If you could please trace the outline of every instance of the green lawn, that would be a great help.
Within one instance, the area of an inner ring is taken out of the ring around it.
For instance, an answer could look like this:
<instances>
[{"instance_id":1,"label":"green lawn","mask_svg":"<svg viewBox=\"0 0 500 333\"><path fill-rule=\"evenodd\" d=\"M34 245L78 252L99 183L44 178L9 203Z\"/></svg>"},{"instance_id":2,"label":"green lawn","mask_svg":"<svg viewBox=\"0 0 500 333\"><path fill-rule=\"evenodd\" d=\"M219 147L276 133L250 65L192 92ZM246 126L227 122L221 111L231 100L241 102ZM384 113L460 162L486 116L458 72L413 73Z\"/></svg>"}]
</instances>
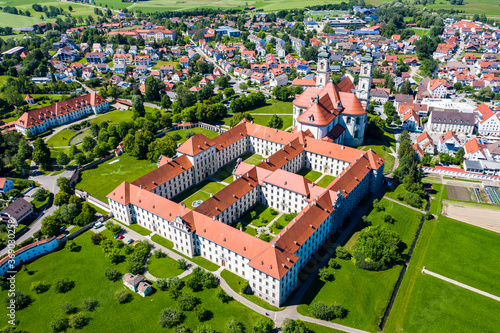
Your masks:
<instances>
[{"instance_id":1,"label":"green lawn","mask_svg":"<svg viewBox=\"0 0 500 333\"><path fill-rule=\"evenodd\" d=\"M439 220L433 220L425 222L418 241L385 328L385 332L460 332L495 332L500 324L497 315L500 310L499 303L486 297L474 293L431 276L422 274L421 270L423 266L431 270L454 279L465 280L460 282L475 284L475 287L487 289L498 292L499 288L498 272L488 259L495 250L498 254L498 235L485 230L440 216Z\"/></svg>"},{"instance_id":2,"label":"green lawn","mask_svg":"<svg viewBox=\"0 0 500 333\"><path fill-rule=\"evenodd\" d=\"M220 170L213 175L213 178L227 183L231 183L234 181L232 173L237 163L237 161L240 157L243 161L251 157L253 153L247 152L223 166ZM259 155L255 155L253 159L262 161L262 157Z\"/></svg>"},{"instance_id":3,"label":"green lawn","mask_svg":"<svg viewBox=\"0 0 500 333\"><path fill-rule=\"evenodd\" d=\"M276 100L268 100L265 106L254 109L248 112L250 113L254 113L277 114L293 114L293 103L291 102L284 102Z\"/></svg>"},{"instance_id":4,"label":"green lawn","mask_svg":"<svg viewBox=\"0 0 500 333\"><path fill-rule=\"evenodd\" d=\"M168 278L179 275L185 271L177 268L177 261L167 256L162 258L157 258L153 255L148 261L147 265L147 269L149 273L158 278Z\"/></svg>"},{"instance_id":5,"label":"green lawn","mask_svg":"<svg viewBox=\"0 0 500 333\"><path fill-rule=\"evenodd\" d=\"M387 191L384 195L395 200L397 200L407 204L404 200L401 200L397 197L401 196L403 197L403 199L407 192L403 184L399 184L394 191ZM419 207L419 209L423 209L425 206L426 201L423 199L421 199L421 207Z\"/></svg>"},{"instance_id":6,"label":"green lawn","mask_svg":"<svg viewBox=\"0 0 500 333\"><path fill-rule=\"evenodd\" d=\"M71 130L65 129L62 130L55 134L47 140L46 141L48 147L58 147L69 146L69 143L68 143L71 138L77 134L77 132Z\"/></svg>"},{"instance_id":7,"label":"green lawn","mask_svg":"<svg viewBox=\"0 0 500 333\"><path fill-rule=\"evenodd\" d=\"M83 171L80 176L81 180L80 182L76 184L76 188L88 192L93 196L107 203L107 195L120 184L124 181L132 182L147 173L157 168L156 163L153 163L148 160L138 160L133 156L126 154L122 154L121 156L113 158L100 164L97 166ZM112 164L109 163L117 160L119 161Z\"/></svg>"},{"instance_id":8,"label":"green lawn","mask_svg":"<svg viewBox=\"0 0 500 333\"><path fill-rule=\"evenodd\" d=\"M286 214L284 214L275 221L273 223L270 228L270 231L275 234L277 234L294 219L286 216ZM277 222L280 226L281 224L281 230L280 228L276 228L275 225Z\"/></svg>"},{"instance_id":9,"label":"green lawn","mask_svg":"<svg viewBox=\"0 0 500 333\"><path fill-rule=\"evenodd\" d=\"M29 332L50 332L49 326L53 318L62 314L61 305L68 302L81 309L82 305L82 300L90 297L98 302L98 307L92 312L85 312L88 319L88 325L77 331L88 332L154 332L162 330L158 322L160 311L165 308L178 307L178 303L170 297L169 293L156 290L150 295L144 298L137 294L133 294L133 298L129 303L120 304L115 300L114 293L118 290L125 288L120 280L116 282L109 281L104 275L105 269L114 268L122 273L126 272L126 262L115 265L111 264L105 257L100 247L92 245L90 241L91 231L76 238L75 243L81 247L80 252L70 252L65 249L60 250L40 258L29 264L29 269L35 273L29 276L23 269L16 276L16 290L20 291L31 296L34 301L29 307L16 312L16 318L19 322L17 329ZM223 332L225 323L233 317L242 323L246 331L250 331L254 322L261 318L265 318L233 300L223 305L216 296L216 289L199 291L195 294L201 301L204 306L212 312L213 316L206 323L219 332ZM74 288L65 294L57 294L54 290L55 282L62 277L66 277L75 282ZM36 294L30 290L31 283L36 281L45 281L51 285L47 292L40 294ZM184 312L185 317L184 324L193 330L200 325L193 312ZM1 291L2 299L7 295L7 291ZM4 317L7 311L4 306L1 312ZM188 292L186 287L182 292ZM77 332L72 329L67 332Z\"/></svg>"},{"instance_id":10,"label":"green lawn","mask_svg":"<svg viewBox=\"0 0 500 333\"><path fill-rule=\"evenodd\" d=\"M193 209L192 203L197 200L205 201L209 199L211 194L215 194L224 188L225 188L225 185L214 181L206 180L199 184L192 187L188 189L171 200L178 203L184 202L188 208Z\"/></svg>"},{"instance_id":11,"label":"green lawn","mask_svg":"<svg viewBox=\"0 0 500 333\"><path fill-rule=\"evenodd\" d=\"M311 170L312 169L303 168L297 173L302 176L303 176L307 179L313 182L314 182L322 175L320 172Z\"/></svg>"},{"instance_id":12,"label":"green lawn","mask_svg":"<svg viewBox=\"0 0 500 333\"><path fill-rule=\"evenodd\" d=\"M261 125L268 126L268 122L269 122L272 116L273 115L257 115L253 114L252 116L254 119L254 123ZM283 124L282 128L279 129L284 130L285 130L293 125L293 116L291 115L283 115L285 116L280 116L283 120ZM214 122L220 125L228 125L229 127L230 120L232 116L228 115L222 119L223 120Z\"/></svg>"},{"instance_id":13,"label":"green lawn","mask_svg":"<svg viewBox=\"0 0 500 333\"><path fill-rule=\"evenodd\" d=\"M336 177L334 176L328 175L324 175L322 179L320 179L317 183L318 186L326 188Z\"/></svg>"},{"instance_id":14,"label":"green lawn","mask_svg":"<svg viewBox=\"0 0 500 333\"><path fill-rule=\"evenodd\" d=\"M131 121L132 117L133 111L127 110L121 111L123 110L113 110L115 111L110 111L100 115L93 119L92 118L92 123L96 123L99 124L105 121L107 121L111 123L117 124L122 121Z\"/></svg>"},{"instance_id":15,"label":"green lawn","mask_svg":"<svg viewBox=\"0 0 500 333\"><path fill-rule=\"evenodd\" d=\"M44 199L40 201L33 199L31 202L31 203L35 208L36 209L40 209L44 207L48 202L50 198L50 193L47 193L47 194Z\"/></svg>"},{"instance_id":16,"label":"green lawn","mask_svg":"<svg viewBox=\"0 0 500 333\"><path fill-rule=\"evenodd\" d=\"M263 157L261 155L257 154L253 154L251 155L245 159L243 159L243 162L254 165L258 165L259 164L263 161Z\"/></svg>"},{"instance_id":17,"label":"green lawn","mask_svg":"<svg viewBox=\"0 0 500 333\"><path fill-rule=\"evenodd\" d=\"M322 301L328 304L338 303L346 308L349 312L345 319L337 319L333 321L344 325L375 332L378 325L388 303L402 266L396 265L387 270L378 272L365 270L355 267L352 261L336 259L342 267L334 272L335 276L334 280L326 283L317 278L302 300L298 308L299 313L312 316L309 305L316 301ZM387 225L397 232L406 246L403 254L406 254L416 232L419 221L419 213L382 198L381 203L385 206L385 211L377 212L373 209L367 217L373 225ZM349 240L344 245L348 250L352 249L361 231L366 225L360 220L356 226ZM393 225L383 222L384 213L390 214L396 221Z\"/></svg>"},{"instance_id":18,"label":"green lawn","mask_svg":"<svg viewBox=\"0 0 500 333\"><path fill-rule=\"evenodd\" d=\"M443 179L450 180L454 180L467 182L478 183L482 183L482 181L478 180L466 179L458 178L448 177L444 176Z\"/></svg>"},{"instance_id":19,"label":"green lawn","mask_svg":"<svg viewBox=\"0 0 500 333\"><path fill-rule=\"evenodd\" d=\"M200 266L210 271L215 271L220 268L219 267L219 266L202 257L198 256L194 256L193 258L190 258L179 252L173 249L173 243L170 241L156 234L151 237L152 241L157 243L165 247L182 256Z\"/></svg>"},{"instance_id":20,"label":"green lawn","mask_svg":"<svg viewBox=\"0 0 500 333\"><path fill-rule=\"evenodd\" d=\"M443 197L444 197L447 190L446 189L446 185L442 184L434 183L431 185L433 186L433 190L431 193L431 198L430 207L429 211L433 214L440 214L442 209L442 203Z\"/></svg>"},{"instance_id":21,"label":"green lawn","mask_svg":"<svg viewBox=\"0 0 500 333\"><path fill-rule=\"evenodd\" d=\"M271 221L278 215L271 214L273 208L262 205L258 205L250 210L244 215L240 218L244 225L252 224L252 226L259 227L267 225ZM251 212L256 212L256 215L253 219L251 216Z\"/></svg>"},{"instance_id":22,"label":"green lawn","mask_svg":"<svg viewBox=\"0 0 500 333\"><path fill-rule=\"evenodd\" d=\"M189 132L192 132L196 134L200 133L211 139L212 139L219 135L219 133L217 132L206 129L199 127L194 127L196 128L185 129L181 129L168 132L167 134L171 136L175 133L179 134L182 138L176 142L181 143L183 143L188 140L185 135Z\"/></svg>"},{"instance_id":23,"label":"green lawn","mask_svg":"<svg viewBox=\"0 0 500 333\"><path fill-rule=\"evenodd\" d=\"M260 298L254 295L249 295L241 293L241 287L246 281L246 280L231 272L227 270L223 270L221 273L221 276L231 288L234 291L240 294L247 299L256 304L268 310L275 311L279 311L285 308L278 308L273 306L267 302Z\"/></svg>"},{"instance_id":24,"label":"green lawn","mask_svg":"<svg viewBox=\"0 0 500 333\"><path fill-rule=\"evenodd\" d=\"M119 221L113 219L113 221L126 227L138 233L143 236L146 236L152 233L153 232L137 224L135 224L127 225Z\"/></svg>"}]
</instances>

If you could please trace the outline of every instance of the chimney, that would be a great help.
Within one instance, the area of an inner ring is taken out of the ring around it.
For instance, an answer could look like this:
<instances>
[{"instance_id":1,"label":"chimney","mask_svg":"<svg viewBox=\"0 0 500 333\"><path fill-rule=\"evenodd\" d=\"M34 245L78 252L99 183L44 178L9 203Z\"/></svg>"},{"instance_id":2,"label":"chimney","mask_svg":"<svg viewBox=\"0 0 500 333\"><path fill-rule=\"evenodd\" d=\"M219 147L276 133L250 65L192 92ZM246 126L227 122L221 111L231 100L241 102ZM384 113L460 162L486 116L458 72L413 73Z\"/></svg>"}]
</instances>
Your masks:
<instances>
[{"instance_id":1,"label":"chimney","mask_svg":"<svg viewBox=\"0 0 500 333\"><path fill-rule=\"evenodd\" d=\"M140 189L142 189L142 183L140 186Z\"/></svg>"},{"instance_id":2,"label":"chimney","mask_svg":"<svg viewBox=\"0 0 500 333\"><path fill-rule=\"evenodd\" d=\"M217 220L216 219L216 216L213 216L213 221Z\"/></svg>"}]
</instances>

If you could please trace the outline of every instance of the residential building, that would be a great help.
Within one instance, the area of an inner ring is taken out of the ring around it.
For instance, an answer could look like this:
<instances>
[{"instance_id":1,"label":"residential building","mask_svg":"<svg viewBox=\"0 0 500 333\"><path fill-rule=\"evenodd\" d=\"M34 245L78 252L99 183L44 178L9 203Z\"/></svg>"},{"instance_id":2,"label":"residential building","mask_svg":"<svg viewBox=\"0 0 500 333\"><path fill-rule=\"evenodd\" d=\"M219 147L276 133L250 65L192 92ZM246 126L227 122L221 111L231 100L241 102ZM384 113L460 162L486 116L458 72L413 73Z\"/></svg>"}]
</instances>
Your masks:
<instances>
[{"instance_id":1,"label":"residential building","mask_svg":"<svg viewBox=\"0 0 500 333\"><path fill-rule=\"evenodd\" d=\"M461 148L461 144L458 138L451 129L449 131L443 134L439 137L439 140L437 149L439 153L443 153L448 154L454 156L455 153Z\"/></svg>"},{"instance_id":2,"label":"residential building","mask_svg":"<svg viewBox=\"0 0 500 333\"><path fill-rule=\"evenodd\" d=\"M12 189L14 188L14 182L10 179L1 177L0 180L0 193L6 193Z\"/></svg>"},{"instance_id":3,"label":"residential building","mask_svg":"<svg viewBox=\"0 0 500 333\"><path fill-rule=\"evenodd\" d=\"M445 132L449 131L465 133L471 134L474 133L475 125L475 117L474 113L463 112L453 111L442 111L432 110L428 120L427 126L427 130L433 132Z\"/></svg>"},{"instance_id":4,"label":"residential building","mask_svg":"<svg viewBox=\"0 0 500 333\"><path fill-rule=\"evenodd\" d=\"M9 204L0 212L1 222L6 223L12 223L17 226L20 223L27 218L30 217L33 212L33 205L22 198L17 198L15 201Z\"/></svg>"}]
</instances>

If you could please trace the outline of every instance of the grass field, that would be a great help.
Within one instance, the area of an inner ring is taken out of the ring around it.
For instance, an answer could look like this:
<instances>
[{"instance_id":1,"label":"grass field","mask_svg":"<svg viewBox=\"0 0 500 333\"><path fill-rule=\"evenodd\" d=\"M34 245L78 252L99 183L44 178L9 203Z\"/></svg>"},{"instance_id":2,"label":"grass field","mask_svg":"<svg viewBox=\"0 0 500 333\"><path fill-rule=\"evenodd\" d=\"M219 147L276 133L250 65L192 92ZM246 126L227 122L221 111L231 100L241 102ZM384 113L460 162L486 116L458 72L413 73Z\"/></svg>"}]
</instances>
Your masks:
<instances>
[{"instance_id":1,"label":"grass field","mask_svg":"<svg viewBox=\"0 0 500 333\"><path fill-rule=\"evenodd\" d=\"M224 188L226 186L220 183L213 181L206 180L201 183L188 189L171 200L178 203L184 202L188 208L193 209L192 203L197 200L201 200L204 201L210 198L210 194L215 194Z\"/></svg>"},{"instance_id":2,"label":"grass field","mask_svg":"<svg viewBox=\"0 0 500 333\"><path fill-rule=\"evenodd\" d=\"M46 141L48 147L60 147L69 146L69 139L76 135L77 132L71 130L65 129L62 130L55 134Z\"/></svg>"},{"instance_id":3,"label":"grass field","mask_svg":"<svg viewBox=\"0 0 500 333\"><path fill-rule=\"evenodd\" d=\"M433 192L431 193L432 199L431 197L430 207L429 211L433 214L440 214L442 209L442 201L445 195L446 191L446 185L442 184L435 183L431 185L433 186Z\"/></svg>"},{"instance_id":4,"label":"grass field","mask_svg":"<svg viewBox=\"0 0 500 333\"><path fill-rule=\"evenodd\" d=\"M270 120L272 116L271 114L269 115L251 115L254 119L254 123L261 125L267 126L267 125ZM283 125L281 129L281 130L285 130L293 125L293 116L291 115L286 115L284 116L280 116L283 120ZM228 115L221 120L223 121L216 122L217 124L222 125L229 125L232 116Z\"/></svg>"},{"instance_id":5,"label":"grass field","mask_svg":"<svg viewBox=\"0 0 500 333\"><path fill-rule=\"evenodd\" d=\"M148 261L147 265L147 269L149 273L158 278L169 278L178 275L185 272L177 267L177 261L167 256L162 258L157 258L153 255Z\"/></svg>"},{"instance_id":6,"label":"grass field","mask_svg":"<svg viewBox=\"0 0 500 333\"><path fill-rule=\"evenodd\" d=\"M254 165L258 165L259 164L263 161L263 157L261 155L257 154L253 154L247 157L248 158L243 159L243 162Z\"/></svg>"},{"instance_id":7,"label":"grass field","mask_svg":"<svg viewBox=\"0 0 500 333\"><path fill-rule=\"evenodd\" d=\"M130 155L126 154L111 159L102 163L95 167L86 170L81 173L81 181L77 183L76 188L88 192L93 196L105 202L107 202L106 196L115 188L124 181L132 182L141 176L157 168L156 163L153 163L148 160L138 160ZM120 161L112 164L108 164L116 160Z\"/></svg>"},{"instance_id":8,"label":"grass field","mask_svg":"<svg viewBox=\"0 0 500 333\"><path fill-rule=\"evenodd\" d=\"M498 245L499 235L450 219L440 217L439 220L433 220L425 222L408 268L384 331L389 332L480 332L495 332L500 324L497 314L500 310L499 303L495 301L433 277L420 273L423 266L451 278L463 280L464 283L474 283L478 287L497 291L498 296L499 285L498 272L488 260L495 251L498 253ZM497 244L491 244L495 239ZM459 264L461 269L457 271ZM485 281L486 275L490 275Z\"/></svg>"},{"instance_id":9,"label":"grass field","mask_svg":"<svg viewBox=\"0 0 500 333\"><path fill-rule=\"evenodd\" d=\"M298 173L298 174L303 176L307 179L313 182L315 182L321 175L321 173L317 171L314 171L306 168L302 168Z\"/></svg>"},{"instance_id":10,"label":"grass field","mask_svg":"<svg viewBox=\"0 0 500 333\"><path fill-rule=\"evenodd\" d=\"M257 206L249 211L249 212L242 216L240 220L246 225L250 224L256 227L261 227L266 225L278 215L274 215L271 213L273 209L271 207L267 207L263 205L257 205ZM250 217L252 212L255 212L256 214L254 218Z\"/></svg>"},{"instance_id":11,"label":"grass field","mask_svg":"<svg viewBox=\"0 0 500 333\"><path fill-rule=\"evenodd\" d=\"M179 63L175 61L159 61L151 68L154 69L160 69L161 66L173 65L175 69L175 66Z\"/></svg>"},{"instance_id":12,"label":"grass field","mask_svg":"<svg viewBox=\"0 0 500 333\"><path fill-rule=\"evenodd\" d=\"M104 271L109 268L114 268L123 274L126 270L126 262L115 265L111 264L105 257L100 247L92 245L90 241L91 232L87 232L75 239L76 244L81 247L80 252L73 252L63 249L47 255L29 264L29 269L35 273L30 275L25 271L20 271L16 276L16 289L32 297L34 301L30 306L22 310L17 311L16 318L19 322L17 329L29 332L50 332L49 324L55 316L62 315L61 305L68 302L81 309L83 299L91 297L99 303L94 312L85 312L88 319L88 325L77 331L86 332L153 332L163 330L158 323L160 311L165 308L178 307L178 303L169 296L167 292L156 291L144 298L137 294L133 294L133 299L128 303L120 304L115 300L114 293L118 290L125 288L120 280L116 282L109 281L104 275ZM212 312L213 316L205 323L219 332L224 331L225 323L233 317L242 323L246 331L250 331L254 322L260 318L265 318L242 305L234 301L224 304L217 299L215 289L201 291L195 294L201 301L204 306ZM55 293L54 288L55 282L62 277L66 277L75 282L74 288L65 294ZM45 281L51 285L47 292L40 294L36 294L30 290L31 283L36 281ZM200 325L193 312L185 312L184 324L193 330ZM7 294L7 290L0 293L3 299ZM1 313L5 318L6 310L4 306ZM77 332L72 329L67 332Z\"/></svg>"},{"instance_id":13,"label":"grass field","mask_svg":"<svg viewBox=\"0 0 500 333\"><path fill-rule=\"evenodd\" d=\"M336 259L342 267L334 272L334 281L324 282L317 278L302 300L298 308L299 313L312 316L308 305L316 301L322 301L329 305L336 302L348 309L349 313L345 319L336 319L334 322L353 327L374 332L382 316L402 267L401 265L396 265L387 270L378 272L365 270L355 267L352 261ZM385 206L385 211L377 212L373 209L367 217L373 225L387 225L399 234L404 244L408 247L412 242L419 223L419 213L398 204L382 199L381 203ZM350 238L345 245L348 250L352 249L361 231L366 225L360 220L356 226ZM390 214L396 221L393 225L383 222L384 213ZM407 247L403 253L407 254Z\"/></svg>"},{"instance_id":14,"label":"grass field","mask_svg":"<svg viewBox=\"0 0 500 333\"><path fill-rule=\"evenodd\" d=\"M268 100L265 106L251 110L249 113L255 113L278 114L290 114L290 116L293 112L293 103L291 102L286 102L275 100Z\"/></svg>"},{"instance_id":15,"label":"grass field","mask_svg":"<svg viewBox=\"0 0 500 333\"><path fill-rule=\"evenodd\" d=\"M249 300L254 303L266 309L273 311L280 311L280 309L271 305L265 301L258 297L254 295L248 295L241 293L241 287L245 282L246 280L227 270L223 270L221 273L221 276L233 290Z\"/></svg>"}]
</instances>

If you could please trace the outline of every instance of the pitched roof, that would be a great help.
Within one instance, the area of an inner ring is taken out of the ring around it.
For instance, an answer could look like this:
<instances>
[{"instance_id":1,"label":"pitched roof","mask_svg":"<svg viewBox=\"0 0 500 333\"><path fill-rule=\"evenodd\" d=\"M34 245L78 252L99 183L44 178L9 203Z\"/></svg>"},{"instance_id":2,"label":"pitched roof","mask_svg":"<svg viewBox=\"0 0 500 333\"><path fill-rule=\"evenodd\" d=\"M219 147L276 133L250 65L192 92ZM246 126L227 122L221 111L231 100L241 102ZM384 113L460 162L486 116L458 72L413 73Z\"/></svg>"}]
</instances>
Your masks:
<instances>
[{"instance_id":1,"label":"pitched roof","mask_svg":"<svg viewBox=\"0 0 500 333\"><path fill-rule=\"evenodd\" d=\"M200 133L197 133L176 149L179 152L191 156L193 156L205 150L214 145L214 143L212 140Z\"/></svg>"},{"instance_id":2,"label":"pitched roof","mask_svg":"<svg viewBox=\"0 0 500 333\"><path fill-rule=\"evenodd\" d=\"M155 188L187 170L193 166L186 155L182 155L166 163L161 165L160 167L133 181L132 184L148 191L151 191Z\"/></svg>"}]
</instances>

